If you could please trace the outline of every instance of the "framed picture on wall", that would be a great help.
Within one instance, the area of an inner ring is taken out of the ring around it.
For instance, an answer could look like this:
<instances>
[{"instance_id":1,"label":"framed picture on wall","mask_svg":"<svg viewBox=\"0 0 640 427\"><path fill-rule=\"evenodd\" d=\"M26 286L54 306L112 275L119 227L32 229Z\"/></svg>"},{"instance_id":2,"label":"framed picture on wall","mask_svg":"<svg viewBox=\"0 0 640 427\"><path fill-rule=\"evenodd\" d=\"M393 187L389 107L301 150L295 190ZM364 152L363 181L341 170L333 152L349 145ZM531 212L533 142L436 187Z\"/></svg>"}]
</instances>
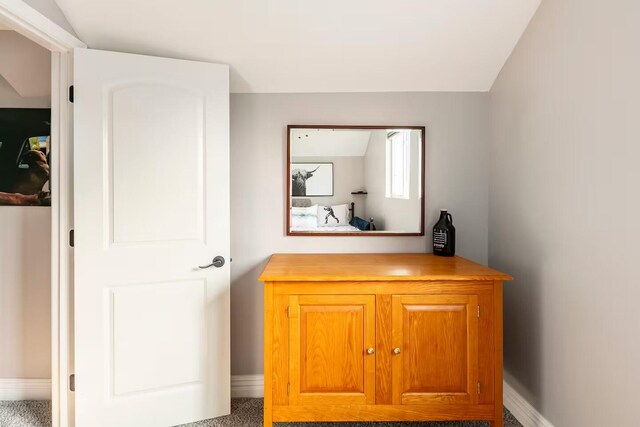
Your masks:
<instances>
[{"instance_id":1,"label":"framed picture on wall","mask_svg":"<svg viewBox=\"0 0 640 427\"><path fill-rule=\"evenodd\" d=\"M296 197L332 197L334 192L333 177L333 163L325 162L327 163L291 163L291 196Z\"/></svg>"},{"instance_id":2,"label":"framed picture on wall","mask_svg":"<svg viewBox=\"0 0 640 427\"><path fill-rule=\"evenodd\" d=\"M49 166L51 145L50 130L50 109L38 109L0 108L0 205L37 206L51 206L49 174Z\"/></svg>"}]
</instances>

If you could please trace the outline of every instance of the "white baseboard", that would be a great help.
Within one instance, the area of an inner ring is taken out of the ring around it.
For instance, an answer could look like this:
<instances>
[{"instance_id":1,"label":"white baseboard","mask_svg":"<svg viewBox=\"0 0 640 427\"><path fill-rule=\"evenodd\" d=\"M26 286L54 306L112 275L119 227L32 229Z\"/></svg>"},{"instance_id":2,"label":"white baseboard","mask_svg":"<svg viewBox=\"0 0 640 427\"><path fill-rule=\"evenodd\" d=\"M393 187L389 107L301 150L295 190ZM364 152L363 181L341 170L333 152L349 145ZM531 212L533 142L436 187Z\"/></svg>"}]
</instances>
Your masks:
<instances>
[{"instance_id":1,"label":"white baseboard","mask_svg":"<svg viewBox=\"0 0 640 427\"><path fill-rule=\"evenodd\" d=\"M47 400L51 399L51 379L0 379L0 401L33 400ZM231 396L234 398L263 398L263 375L235 375L231 377Z\"/></svg>"},{"instance_id":2,"label":"white baseboard","mask_svg":"<svg viewBox=\"0 0 640 427\"><path fill-rule=\"evenodd\" d=\"M525 427L555 427L523 397L512 387L505 381L503 384L503 393L504 405L519 422Z\"/></svg>"},{"instance_id":3,"label":"white baseboard","mask_svg":"<svg viewBox=\"0 0 640 427\"><path fill-rule=\"evenodd\" d=\"M13 401L18 400L51 400L51 379L17 379L0 379L0 401L4 401L9 400Z\"/></svg>"},{"instance_id":4,"label":"white baseboard","mask_svg":"<svg viewBox=\"0 0 640 427\"><path fill-rule=\"evenodd\" d=\"M47 400L51 399L51 379L0 379L0 401L33 400ZM235 375L231 377L231 396L235 398L259 398L263 397L263 387L264 383L262 375Z\"/></svg>"},{"instance_id":5,"label":"white baseboard","mask_svg":"<svg viewBox=\"0 0 640 427\"><path fill-rule=\"evenodd\" d=\"M231 398L260 398L264 397L264 388L263 390L264 382L263 375L231 375Z\"/></svg>"},{"instance_id":6,"label":"white baseboard","mask_svg":"<svg viewBox=\"0 0 640 427\"><path fill-rule=\"evenodd\" d=\"M0 401L7 400L51 400L51 379L0 379ZM504 405L524 427L554 427L550 422L506 382L504 382ZM231 379L231 398L263 398L264 375L233 375Z\"/></svg>"}]
</instances>

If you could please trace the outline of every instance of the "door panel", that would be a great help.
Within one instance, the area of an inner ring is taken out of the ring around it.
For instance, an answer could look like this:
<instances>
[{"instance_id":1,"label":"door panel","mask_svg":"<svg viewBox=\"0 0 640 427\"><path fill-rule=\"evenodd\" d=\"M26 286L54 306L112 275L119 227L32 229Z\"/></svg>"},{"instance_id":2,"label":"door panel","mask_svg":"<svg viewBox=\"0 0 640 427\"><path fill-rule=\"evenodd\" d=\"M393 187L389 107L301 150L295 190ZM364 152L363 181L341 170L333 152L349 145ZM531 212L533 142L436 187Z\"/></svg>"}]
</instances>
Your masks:
<instances>
[{"instance_id":1,"label":"door panel","mask_svg":"<svg viewBox=\"0 0 640 427\"><path fill-rule=\"evenodd\" d=\"M291 404L373 404L375 400L375 354L368 354L367 349L375 347L375 296L359 295L357 296L291 296L290 302L291 354L290 370L291 392L290 398Z\"/></svg>"},{"instance_id":2,"label":"door panel","mask_svg":"<svg viewBox=\"0 0 640 427\"><path fill-rule=\"evenodd\" d=\"M202 359L206 352L204 311L206 294L206 282L202 280L193 280L119 287L111 290L111 309L108 323L111 339L109 376L112 380L113 396L121 396L132 393L166 389L176 385L194 384L205 380ZM140 307L145 307L146 315L139 315Z\"/></svg>"},{"instance_id":3,"label":"door panel","mask_svg":"<svg viewBox=\"0 0 640 427\"><path fill-rule=\"evenodd\" d=\"M393 404L423 404L435 402L466 403L477 403L478 358L477 339L478 335L477 308L477 296L462 295L458 296L392 296L393 347L400 350L392 359L393 369Z\"/></svg>"},{"instance_id":4,"label":"door panel","mask_svg":"<svg viewBox=\"0 0 640 427\"><path fill-rule=\"evenodd\" d=\"M220 268L198 269L219 254L229 259L229 117L228 66L82 49L74 51L74 110L75 324L76 426L81 427L171 426L230 413L229 263Z\"/></svg>"},{"instance_id":5,"label":"door panel","mask_svg":"<svg viewBox=\"0 0 640 427\"><path fill-rule=\"evenodd\" d=\"M188 88L176 87L166 84L150 84L143 82L131 82L108 87L106 96L109 107L105 118L108 131L107 148L112 159L107 159L111 175L109 179L111 200L110 214L113 243L131 243L184 240L204 240L203 232L205 189L203 164L205 99L203 93ZM135 185L132 185L132 172L143 168L145 172L135 175ZM157 216L162 211L162 221L149 220ZM170 160L164 168L163 163Z\"/></svg>"}]
</instances>

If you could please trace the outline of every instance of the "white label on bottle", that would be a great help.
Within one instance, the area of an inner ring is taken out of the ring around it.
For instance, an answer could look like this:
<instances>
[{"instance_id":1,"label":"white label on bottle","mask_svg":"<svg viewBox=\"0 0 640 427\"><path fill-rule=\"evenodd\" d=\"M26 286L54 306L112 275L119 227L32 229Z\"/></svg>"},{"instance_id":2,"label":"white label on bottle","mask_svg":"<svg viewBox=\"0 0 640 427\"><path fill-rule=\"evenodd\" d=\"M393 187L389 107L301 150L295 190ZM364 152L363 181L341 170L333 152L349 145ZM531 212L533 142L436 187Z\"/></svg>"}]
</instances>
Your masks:
<instances>
[{"instance_id":1,"label":"white label on bottle","mask_svg":"<svg viewBox=\"0 0 640 427\"><path fill-rule=\"evenodd\" d=\"M433 240L434 248L440 249L444 249L445 246L447 242L447 233L443 231L434 231L433 236Z\"/></svg>"}]
</instances>

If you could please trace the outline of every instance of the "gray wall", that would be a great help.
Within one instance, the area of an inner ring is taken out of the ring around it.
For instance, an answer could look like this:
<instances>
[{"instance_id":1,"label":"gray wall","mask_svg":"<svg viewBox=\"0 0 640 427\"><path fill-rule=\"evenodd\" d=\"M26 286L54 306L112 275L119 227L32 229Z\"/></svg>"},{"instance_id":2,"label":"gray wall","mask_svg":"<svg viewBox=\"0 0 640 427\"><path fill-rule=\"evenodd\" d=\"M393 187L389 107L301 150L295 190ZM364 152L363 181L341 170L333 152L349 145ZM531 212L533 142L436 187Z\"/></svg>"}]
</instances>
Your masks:
<instances>
[{"instance_id":1,"label":"gray wall","mask_svg":"<svg viewBox=\"0 0 640 427\"><path fill-rule=\"evenodd\" d=\"M0 378L49 378L51 374L51 294L50 290L51 226L51 209L47 207L0 206ZM42 97L21 97L5 79L0 76L0 108L50 108L50 96ZM3 57L2 60L21 60L15 57ZM50 76L50 68L45 71Z\"/></svg>"},{"instance_id":2,"label":"gray wall","mask_svg":"<svg viewBox=\"0 0 640 427\"><path fill-rule=\"evenodd\" d=\"M640 381L640 324L637 303L640 299L640 283L636 272L640 256L639 188L640 182L638 124L640 113L640 1L545 0L491 90L492 125L489 241L490 265L512 274L517 280L505 285L505 366L508 380L556 426L607 426L628 427L638 425L638 385Z\"/></svg>"},{"instance_id":3,"label":"gray wall","mask_svg":"<svg viewBox=\"0 0 640 427\"><path fill-rule=\"evenodd\" d=\"M375 94L232 94L231 99L231 249L233 257L232 272L232 373L237 374L261 374L263 370L263 288L257 279L270 255L279 252L424 252L431 247L430 229L440 208L448 208L452 212L457 229L459 254L482 263L487 263L488 231L488 152L490 119L487 93L379 93ZM415 237L286 237L285 232L286 150L286 124L337 124L426 125L426 211L427 237Z\"/></svg>"},{"instance_id":4,"label":"gray wall","mask_svg":"<svg viewBox=\"0 0 640 427\"><path fill-rule=\"evenodd\" d=\"M51 378L51 293L50 289L51 277L51 208L45 207L0 206L0 379L11 378Z\"/></svg>"}]
</instances>

